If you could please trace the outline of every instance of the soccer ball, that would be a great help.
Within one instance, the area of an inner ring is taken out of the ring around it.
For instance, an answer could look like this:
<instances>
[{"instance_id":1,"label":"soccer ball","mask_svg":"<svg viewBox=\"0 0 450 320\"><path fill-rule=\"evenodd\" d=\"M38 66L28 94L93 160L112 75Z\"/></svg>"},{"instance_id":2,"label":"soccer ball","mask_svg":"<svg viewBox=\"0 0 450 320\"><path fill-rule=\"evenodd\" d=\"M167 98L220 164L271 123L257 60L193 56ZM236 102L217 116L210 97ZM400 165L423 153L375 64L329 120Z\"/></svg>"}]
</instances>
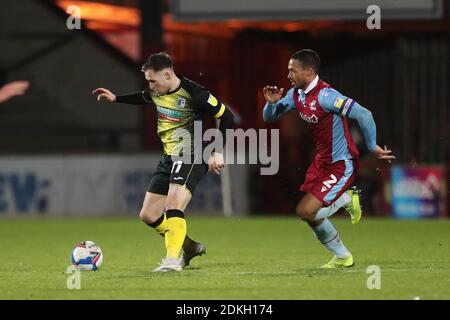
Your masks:
<instances>
[{"instance_id":1,"label":"soccer ball","mask_svg":"<svg viewBox=\"0 0 450 320\"><path fill-rule=\"evenodd\" d=\"M84 241L76 244L72 251L71 260L72 264L79 270L91 270L96 271L101 265L103 261L103 254L101 248L91 241Z\"/></svg>"}]
</instances>

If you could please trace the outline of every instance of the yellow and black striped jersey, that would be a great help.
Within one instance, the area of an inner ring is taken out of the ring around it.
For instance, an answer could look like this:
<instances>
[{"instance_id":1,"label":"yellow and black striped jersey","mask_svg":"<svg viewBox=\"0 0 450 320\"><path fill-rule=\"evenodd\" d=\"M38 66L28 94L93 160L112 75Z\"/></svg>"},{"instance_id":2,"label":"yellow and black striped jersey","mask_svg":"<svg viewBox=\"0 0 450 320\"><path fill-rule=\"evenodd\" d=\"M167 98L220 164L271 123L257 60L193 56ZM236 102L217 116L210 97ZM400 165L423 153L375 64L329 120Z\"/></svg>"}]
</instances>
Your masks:
<instances>
[{"instance_id":1,"label":"yellow and black striped jersey","mask_svg":"<svg viewBox=\"0 0 450 320\"><path fill-rule=\"evenodd\" d=\"M206 89L200 85L184 77L180 77L181 82L179 87L175 90L164 95L158 96L149 90L142 91L142 98L148 103L154 104L158 115L157 124L157 132L164 147L164 153L168 155L178 155L184 146L180 138L178 129L185 129L191 134L191 152L193 152L194 138L194 121L202 121L202 114L207 114L219 119L226 110L226 106L222 103ZM117 102L122 102L129 103L125 96L117 96Z\"/></svg>"}]
</instances>

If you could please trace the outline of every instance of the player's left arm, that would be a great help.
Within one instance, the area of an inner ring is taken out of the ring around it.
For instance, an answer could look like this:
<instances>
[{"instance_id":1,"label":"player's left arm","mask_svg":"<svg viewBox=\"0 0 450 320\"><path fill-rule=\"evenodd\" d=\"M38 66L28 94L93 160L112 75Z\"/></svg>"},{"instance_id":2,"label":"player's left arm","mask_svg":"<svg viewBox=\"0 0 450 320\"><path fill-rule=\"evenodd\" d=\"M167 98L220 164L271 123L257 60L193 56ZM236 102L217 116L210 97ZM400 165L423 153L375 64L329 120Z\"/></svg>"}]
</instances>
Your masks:
<instances>
[{"instance_id":1,"label":"player's left arm","mask_svg":"<svg viewBox=\"0 0 450 320\"><path fill-rule=\"evenodd\" d=\"M232 128L234 124L234 117L229 108L207 90L199 90L194 98L194 106L204 113L208 114L216 119L216 127L222 136L223 142L222 148L226 145L226 130ZM219 175L221 170L224 166L223 149L214 152L208 162L209 170Z\"/></svg>"},{"instance_id":2,"label":"player's left arm","mask_svg":"<svg viewBox=\"0 0 450 320\"><path fill-rule=\"evenodd\" d=\"M338 91L331 88L325 88L320 91L318 99L321 106L327 111L335 114L353 119L357 121L363 133L367 147L379 159L391 161L396 158L385 145L384 149L377 145L376 140L376 125L371 112L352 99L340 94Z\"/></svg>"}]
</instances>

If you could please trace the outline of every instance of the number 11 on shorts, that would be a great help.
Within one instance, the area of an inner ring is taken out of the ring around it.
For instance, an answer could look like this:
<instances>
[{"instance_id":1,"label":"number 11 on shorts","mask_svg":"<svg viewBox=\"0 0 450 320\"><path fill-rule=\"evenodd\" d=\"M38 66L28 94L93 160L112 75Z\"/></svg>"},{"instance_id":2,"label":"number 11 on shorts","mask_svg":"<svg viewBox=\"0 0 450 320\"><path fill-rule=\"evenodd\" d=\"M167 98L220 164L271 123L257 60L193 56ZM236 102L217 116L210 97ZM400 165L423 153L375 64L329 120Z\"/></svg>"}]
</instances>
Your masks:
<instances>
[{"instance_id":1,"label":"number 11 on shorts","mask_svg":"<svg viewBox=\"0 0 450 320\"><path fill-rule=\"evenodd\" d=\"M179 173L180 170L183 163L182 161L177 161L173 163L171 173L172 175L175 171L175 173Z\"/></svg>"}]
</instances>

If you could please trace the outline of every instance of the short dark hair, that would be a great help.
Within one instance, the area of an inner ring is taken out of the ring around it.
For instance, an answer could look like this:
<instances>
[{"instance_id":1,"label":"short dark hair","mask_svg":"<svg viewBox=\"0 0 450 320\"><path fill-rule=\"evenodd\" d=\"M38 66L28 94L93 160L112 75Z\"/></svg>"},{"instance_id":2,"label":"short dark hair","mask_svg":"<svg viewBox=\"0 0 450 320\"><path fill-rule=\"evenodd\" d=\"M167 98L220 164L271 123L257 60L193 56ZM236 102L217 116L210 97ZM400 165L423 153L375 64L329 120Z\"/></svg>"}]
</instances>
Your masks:
<instances>
[{"instance_id":1,"label":"short dark hair","mask_svg":"<svg viewBox=\"0 0 450 320\"><path fill-rule=\"evenodd\" d=\"M319 71L320 65L321 63L319 55L314 51L310 49L304 49L294 53L291 57L291 59L293 59L297 60L305 67L311 67L317 74Z\"/></svg>"},{"instance_id":2,"label":"short dark hair","mask_svg":"<svg viewBox=\"0 0 450 320\"><path fill-rule=\"evenodd\" d=\"M153 69L154 71L158 71L162 70L166 68L171 68L173 67L173 63L172 59L170 55L163 51L164 52L160 52L152 54L143 65L142 67L142 71L147 71L145 70Z\"/></svg>"}]
</instances>

